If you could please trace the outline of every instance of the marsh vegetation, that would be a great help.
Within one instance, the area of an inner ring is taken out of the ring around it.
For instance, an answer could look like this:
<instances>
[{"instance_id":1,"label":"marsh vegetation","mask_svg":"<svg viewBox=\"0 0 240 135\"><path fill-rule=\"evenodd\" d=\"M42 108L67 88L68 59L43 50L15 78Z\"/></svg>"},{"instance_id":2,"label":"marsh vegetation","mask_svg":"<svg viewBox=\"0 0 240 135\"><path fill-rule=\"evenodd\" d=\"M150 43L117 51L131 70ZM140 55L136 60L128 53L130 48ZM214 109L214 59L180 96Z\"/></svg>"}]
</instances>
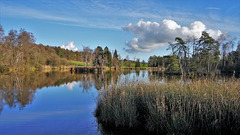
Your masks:
<instances>
[{"instance_id":1,"label":"marsh vegetation","mask_svg":"<svg viewBox=\"0 0 240 135\"><path fill-rule=\"evenodd\" d=\"M100 124L107 129L115 128L126 129L130 131L144 131L149 133L180 134L222 134L229 133L236 134L240 132L240 87L240 81L234 78L226 79L223 78L219 79L212 79L206 78L204 79L190 79L183 81L176 79L153 82L153 81L148 82L129 80L124 80L117 85L111 85L106 89L101 90L97 99L98 102L95 114Z\"/></svg>"}]
</instances>

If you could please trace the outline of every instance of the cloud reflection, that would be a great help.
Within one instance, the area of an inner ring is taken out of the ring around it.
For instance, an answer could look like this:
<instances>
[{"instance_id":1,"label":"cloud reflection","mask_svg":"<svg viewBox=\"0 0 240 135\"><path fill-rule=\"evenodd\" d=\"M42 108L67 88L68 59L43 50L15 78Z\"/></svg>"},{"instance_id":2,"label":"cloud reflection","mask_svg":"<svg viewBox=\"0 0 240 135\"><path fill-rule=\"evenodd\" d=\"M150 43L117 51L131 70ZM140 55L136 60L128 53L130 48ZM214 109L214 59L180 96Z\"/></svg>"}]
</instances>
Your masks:
<instances>
[{"instance_id":1,"label":"cloud reflection","mask_svg":"<svg viewBox=\"0 0 240 135\"><path fill-rule=\"evenodd\" d=\"M60 85L64 87L65 85L67 88L67 89L72 91L74 86L78 84L76 83L78 82L74 81L66 84Z\"/></svg>"}]
</instances>

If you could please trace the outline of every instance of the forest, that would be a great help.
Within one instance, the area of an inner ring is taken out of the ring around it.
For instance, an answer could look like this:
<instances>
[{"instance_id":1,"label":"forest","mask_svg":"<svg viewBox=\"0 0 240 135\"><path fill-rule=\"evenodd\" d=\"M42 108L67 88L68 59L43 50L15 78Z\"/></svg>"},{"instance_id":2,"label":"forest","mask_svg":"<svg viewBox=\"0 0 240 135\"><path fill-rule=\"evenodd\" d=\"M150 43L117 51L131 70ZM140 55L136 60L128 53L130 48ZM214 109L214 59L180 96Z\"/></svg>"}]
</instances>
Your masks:
<instances>
[{"instance_id":1,"label":"forest","mask_svg":"<svg viewBox=\"0 0 240 135\"><path fill-rule=\"evenodd\" d=\"M74 52L70 50L66 50L62 48L58 47L51 47L47 45L40 44L36 44L34 35L30 32L28 32L24 29L20 29L19 32L16 30L10 30L6 36L3 28L0 24L0 69L1 71L8 70L17 70L15 71L24 70L41 69L45 65L53 66L68 65L72 63L69 61L77 61L81 62L85 66L96 66L121 67L121 61L120 63L121 58L116 49L112 55L111 51L106 46L104 49L100 46L93 50L88 47L83 46L83 51L78 51Z\"/></svg>"},{"instance_id":2,"label":"forest","mask_svg":"<svg viewBox=\"0 0 240 135\"><path fill-rule=\"evenodd\" d=\"M169 50L173 51L171 55L163 56L150 56L148 62L148 66L153 67L164 67L166 70L166 72L175 73L187 74L198 73L204 74L215 73L224 73L229 74L235 73L240 74L240 41L238 41L237 49L234 51L234 43L236 42L234 38L232 38L228 35L221 35L218 40L214 40L207 32L203 32L201 37L199 39L189 38L186 40L181 39L183 38L177 37L175 39L175 43L169 43L168 51Z\"/></svg>"},{"instance_id":3,"label":"forest","mask_svg":"<svg viewBox=\"0 0 240 135\"><path fill-rule=\"evenodd\" d=\"M87 46L83 46L82 51L78 51L66 50L60 47L54 46L56 47L40 44L36 44L34 35L30 32L28 32L24 29L16 30L10 30L6 36L3 28L0 24L0 71L2 72L6 70L30 70L41 69L45 65L53 66L70 65L75 64L85 66L94 66L101 67L103 66L120 68L121 67L159 67L164 68L166 73L187 74L202 73L200 74L219 73L240 73L240 42L228 35L223 34L216 40L209 36L208 32L202 32L202 36L198 39L192 38L190 37L185 40L177 36L174 43L169 42L169 46L167 50L171 50L171 54L164 56L150 56L147 63L143 60L141 63L139 58L132 60L130 60L128 56L124 59L118 54L117 50L112 51L106 45L105 49L100 46L94 49ZM238 43L236 50L234 50L234 44ZM81 63L75 63L70 61L76 61Z\"/></svg>"}]
</instances>

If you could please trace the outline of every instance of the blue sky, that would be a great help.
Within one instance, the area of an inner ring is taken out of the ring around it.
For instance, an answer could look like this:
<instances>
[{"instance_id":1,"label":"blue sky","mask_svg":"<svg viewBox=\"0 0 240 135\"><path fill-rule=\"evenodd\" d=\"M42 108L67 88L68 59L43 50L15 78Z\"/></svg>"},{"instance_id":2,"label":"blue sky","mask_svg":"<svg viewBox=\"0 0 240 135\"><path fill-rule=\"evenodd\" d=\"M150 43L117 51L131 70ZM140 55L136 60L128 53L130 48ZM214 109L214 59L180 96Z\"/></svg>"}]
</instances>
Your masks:
<instances>
[{"instance_id":1,"label":"blue sky","mask_svg":"<svg viewBox=\"0 0 240 135\"><path fill-rule=\"evenodd\" d=\"M80 51L83 45L88 46L93 49L99 45L103 47L107 46L112 50L116 49L124 59L128 54L130 59L137 58L147 60L150 55L165 55L171 53L166 50L168 40L172 40L176 36L197 36L200 30L205 30L211 32L213 36L228 32L239 40L240 38L240 4L239 0L181 0L171 0L167 1L153 0L117 0L119 1L111 0L39 0L0 0L0 23L3 27L6 35L10 29L18 29L23 28L35 34L36 39L36 43L41 43L45 45L56 46L66 45L73 40L75 45Z\"/></svg>"}]
</instances>

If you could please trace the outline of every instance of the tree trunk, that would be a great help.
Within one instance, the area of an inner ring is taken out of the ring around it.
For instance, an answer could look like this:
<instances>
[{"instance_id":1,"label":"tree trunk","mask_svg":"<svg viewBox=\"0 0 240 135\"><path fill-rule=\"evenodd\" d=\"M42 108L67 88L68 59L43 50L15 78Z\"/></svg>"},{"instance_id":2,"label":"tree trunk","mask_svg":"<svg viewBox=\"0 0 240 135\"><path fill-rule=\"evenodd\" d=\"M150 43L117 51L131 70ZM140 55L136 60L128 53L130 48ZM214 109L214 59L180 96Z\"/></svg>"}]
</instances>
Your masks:
<instances>
[{"instance_id":1,"label":"tree trunk","mask_svg":"<svg viewBox=\"0 0 240 135\"><path fill-rule=\"evenodd\" d=\"M181 59L179 59L179 63L182 75L183 75L183 68L181 63Z\"/></svg>"},{"instance_id":2,"label":"tree trunk","mask_svg":"<svg viewBox=\"0 0 240 135\"><path fill-rule=\"evenodd\" d=\"M85 57L85 65L86 67L87 58L86 54Z\"/></svg>"},{"instance_id":3,"label":"tree trunk","mask_svg":"<svg viewBox=\"0 0 240 135\"><path fill-rule=\"evenodd\" d=\"M184 69L185 73L186 73L188 69L187 66L187 55L185 50L184 55Z\"/></svg>"},{"instance_id":4,"label":"tree trunk","mask_svg":"<svg viewBox=\"0 0 240 135\"><path fill-rule=\"evenodd\" d=\"M209 54L208 62L208 66L207 73L209 73L210 69L210 65L211 55Z\"/></svg>"}]
</instances>

